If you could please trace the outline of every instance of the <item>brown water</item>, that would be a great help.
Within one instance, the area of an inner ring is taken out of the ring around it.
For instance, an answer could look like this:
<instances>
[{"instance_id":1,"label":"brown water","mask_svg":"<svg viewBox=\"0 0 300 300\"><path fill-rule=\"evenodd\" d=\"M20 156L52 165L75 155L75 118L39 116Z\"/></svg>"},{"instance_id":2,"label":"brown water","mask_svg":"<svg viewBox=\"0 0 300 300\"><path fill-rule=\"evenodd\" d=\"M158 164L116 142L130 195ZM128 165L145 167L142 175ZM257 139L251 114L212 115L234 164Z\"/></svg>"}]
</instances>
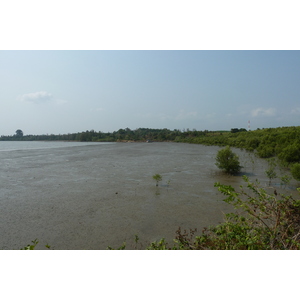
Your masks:
<instances>
[{"instance_id":1,"label":"brown water","mask_svg":"<svg viewBox=\"0 0 300 300\"><path fill-rule=\"evenodd\" d=\"M109 143L105 144L42 149L34 149L0 152L1 165L0 174L1 181L0 202L0 249L20 249L35 239L39 239L38 249L44 249L47 242L54 249L104 249L108 246L119 247L125 240L128 248L134 248L134 234L139 236L142 247L155 240L165 237L168 241L172 241L179 226L184 229L197 227L199 231L205 226L215 225L223 220L223 213L230 211L228 205L222 202L223 197L213 185L217 181L237 187L243 183L241 176L228 176L219 171L215 165L215 156L220 147L174 143ZM269 182L263 172L268 168L265 160L255 158L247 152L234 149L244 167L243 172L253 179L259 179L264 186ZM163 179L157 188L152 176L157 173L161 174ZM290 188L295 190L295 182L292 182Z\"/></svg>"}]
</instances>

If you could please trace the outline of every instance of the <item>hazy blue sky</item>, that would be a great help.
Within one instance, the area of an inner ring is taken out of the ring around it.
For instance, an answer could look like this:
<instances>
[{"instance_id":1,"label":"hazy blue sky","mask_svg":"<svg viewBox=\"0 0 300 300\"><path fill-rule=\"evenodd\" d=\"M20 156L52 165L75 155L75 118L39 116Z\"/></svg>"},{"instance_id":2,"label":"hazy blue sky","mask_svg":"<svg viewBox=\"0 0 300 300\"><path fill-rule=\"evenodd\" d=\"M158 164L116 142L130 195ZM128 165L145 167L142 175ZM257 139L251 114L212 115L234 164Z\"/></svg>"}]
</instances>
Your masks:
<instances>
[{"instance_id":1,"label":"hazy blue sky","mask_svg":"<svg viewBox=\"0 0 300 300\"><path fill-rule=\"evenodd\" d=\"M13 135L17 129L22 129L25 134L70 133L94 129L96 131L110 132L127 127L134 129L141 127L155 128L211 130L229 130L235 127L246 128L250 119L252 129L267 127L296 126L300 125L300 51L295 51L0 51L0 100L1 108L0 135Z\"/></svg>"}]
</instances>

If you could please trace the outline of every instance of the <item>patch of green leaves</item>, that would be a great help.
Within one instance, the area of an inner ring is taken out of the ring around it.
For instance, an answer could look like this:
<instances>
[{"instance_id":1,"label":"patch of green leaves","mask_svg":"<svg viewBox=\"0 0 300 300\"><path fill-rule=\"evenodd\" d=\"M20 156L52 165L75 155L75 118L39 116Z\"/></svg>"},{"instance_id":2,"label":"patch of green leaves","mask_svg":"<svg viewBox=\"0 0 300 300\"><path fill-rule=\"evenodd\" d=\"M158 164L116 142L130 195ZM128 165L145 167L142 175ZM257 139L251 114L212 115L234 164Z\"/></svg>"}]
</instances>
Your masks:
<instances>
[{"instance_id":1,"label":"patch of green leaves","mask_svg":"<svg viewBox=\"0 0 300 300\"><path fill-rule=\"evenodd\" d=\"M156 186L158 186L158 184L161 180L162 182L162 176L160 174L156 174L151 177L156 181Z\"/></svg>"},{"instance_id":2,"label":"patch of green leaves","mask_svg":"<svg viewBox=\"0 0 300 300\"><path fill-rule=\"evenodd\" d=\"M25 247L20 249L21 250L34 250L38 243L39 243L38 239L33 240L31 243L33 244L29 244Z\"/></svg>"},{"instance_id":3,"label":"patch of green leaves","mask_svg":"<svg viewBox=\"0 0 300 300\"><path fill-rule=\"evenodd\" d=\"M239 159L239 157L234 153L232 151L229 146L226 146L226 147L218 151L216 158L216 166L221 169L230 174L235 174L239 172L241 170L242 166L240 166Z\"/></svg>"}]
</instances>

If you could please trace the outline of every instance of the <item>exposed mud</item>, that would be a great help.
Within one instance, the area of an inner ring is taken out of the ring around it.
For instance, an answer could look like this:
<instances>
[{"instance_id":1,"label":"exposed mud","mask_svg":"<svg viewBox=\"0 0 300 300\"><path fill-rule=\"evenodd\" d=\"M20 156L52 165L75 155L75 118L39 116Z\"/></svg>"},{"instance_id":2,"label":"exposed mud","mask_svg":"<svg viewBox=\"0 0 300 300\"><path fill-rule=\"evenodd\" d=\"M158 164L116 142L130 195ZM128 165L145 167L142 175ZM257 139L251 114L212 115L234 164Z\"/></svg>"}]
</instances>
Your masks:
<instances>
[{"instance_id":1,"label":"exposed mud","mask_svg":"<svg viewBox=\"0 0 300 300\"><path fill-rule=\"evenodd\" d=\"M138 235L144 247L150 242L164 237L171 242L179 225L185 229L197 227L199 231L205 226L214 225L223 220L223 214L229 211L228 205L222 202L223 197L213 185L217 181L237 187L243 182L240 176L228 176L219 171L215 165L215 157L219 147L173 143L113 143L96 146L88 146L30 150L24 150L0 153L1 164L0 175L1 180L0 203L0 249L20 249L35 239L39 239L38 249L45 249L44 245L49 244L55 249L104 249L108 246L119 247L125 240L128 248L134 248L134 235ZM266 161L254 158L249 153L235 149L244 168L243 172L253 179L258 179L266 186L268 181L264 173L267 167ZM161 174L163 179L157 188L152 176L157 173ZM295 183L291 182L291 188L295 190Z\"/></svg>"}]
</instances>

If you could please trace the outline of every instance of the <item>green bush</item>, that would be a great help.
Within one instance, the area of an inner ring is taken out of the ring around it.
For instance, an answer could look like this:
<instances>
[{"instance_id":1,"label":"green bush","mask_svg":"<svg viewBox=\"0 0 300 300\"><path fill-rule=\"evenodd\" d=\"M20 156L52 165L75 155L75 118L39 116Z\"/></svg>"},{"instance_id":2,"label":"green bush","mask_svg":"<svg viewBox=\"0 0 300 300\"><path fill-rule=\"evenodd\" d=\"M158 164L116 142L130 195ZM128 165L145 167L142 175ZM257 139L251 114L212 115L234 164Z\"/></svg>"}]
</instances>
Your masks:
<instances>
[{"instance_id":1,"label":"green bush","mask_svg":"<svg viewBox=\"0 0 300 300\"><path fill-rule=\"evenodd\" d=\"M226 170L224 171L230 174L235 174L239 172L241 170L242 166L240 166L239 159L239 157L234 153L232 151L229 146L226 146L226 147L218 151L216 158L216 166L221 169Z\"/></svg>"},{"instance_id":2,"label":"green bush","mask_svg":"<svg viewBox=\"0 0 300 300\"><path fill-rule=\"evenodd\" d=\"M248 138L250 139L246 140L245 147L247 150L252 150L256 149L259 145L260 144L260 140L257 138Z\"/></svg>"},{"instance_id":3,"label":"green bush","mask_svg":"<svg viewBox=\"0 0 300 300\"><path fill-rule=\"evenodd\" d=\"M283 149L282 149L281 153L279 153L278 157L283 160L287 162L299 162L300 160L300 146L298 143L294 143L294 144L288 146Z\"/></svg>"},{"instance_id":4,"label":"green bush","mask_svg":"<svg viewBox=\"0 0 300 300\"><path fill-rule=\"evenodd\" d=\"M268 194L265 190L259 187L259 182L251 183L246 176L242 176L248 186L246 190L243 186L239 192L232 187L216 183L215 185L221 193L227 197L223 201L233 206L237 210L233 213L226 214L224 222L216 226L204 229L201 235L195 236L196 230L185 231L182 233L180 227L177 233L174 246L167 249L214 250L300 250L300 200L296 200L291 196L280 195L274 190L273 194ZM166 249L161 240L159 243L152 243L150 249Z\"/></svg>"},{"instance_id":5,"label":"green bush","mask_svg":"<svg viewBox=\"0 0 300 300\"><path fill-rule=\"evenodd\" d=\"M257 153L259 157L264 158L269 158L274 156L274 148L270 145L260 145L257 149Z\"/></svg>"},{"instance_id":6,"label":"green bush","mask_svg":"<svg viewBox=\"0 0 300 300\"><path fill-rule=\"evenodd\" d=\"M299 182L300 180L300 163L296 163L292 165L291 169L291 173L294 179L298 180Z\"/></svg>"}]
</instances>

